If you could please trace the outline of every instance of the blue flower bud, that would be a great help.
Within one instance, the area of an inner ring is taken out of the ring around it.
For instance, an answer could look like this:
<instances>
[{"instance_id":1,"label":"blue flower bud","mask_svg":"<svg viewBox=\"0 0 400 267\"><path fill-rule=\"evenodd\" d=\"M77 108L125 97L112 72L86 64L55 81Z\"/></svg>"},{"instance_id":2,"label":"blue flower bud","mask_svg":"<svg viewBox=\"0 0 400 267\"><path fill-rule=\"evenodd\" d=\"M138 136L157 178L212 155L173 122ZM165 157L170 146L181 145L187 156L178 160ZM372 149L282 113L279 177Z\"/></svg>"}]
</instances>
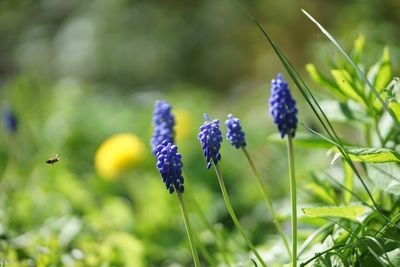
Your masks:
<instances>
[{"instance_id":1,"label":"blue flower bud","mask_svg":"<svg viewBox=\"0 0 400 267\"><path fill-rule=\"evenodd\" d=\"M182 175L182 170L183 164L181 160L181 156L177 150L177 146L174 145L165 140L161 144L157 146L156 150L156 154L157 160L156 166L160 173L164 183L165 183L167 190L172 194L175 190L181 193L185 192L184 191L184 179Z\"/></svg>"},{"instance_id":2,"label":"blue flower bud","mask_svg":"<svg viewBox=\"0 0 400 267\"><path fill-rule=\"evenodd\" d=\"M296 129L298 120L297 119L297 113L296 102L292 97L287 84L283 79L282 75L278 73L277 79L273 79L271 82L271 95L269 101L270 109L270 113L272 116L276 125L277 125L282 138L287 134L293 137L295 136Z\"/></svg>"},{"instance_id":3,"label":"blue flower bud","mask_svg":"<svg viewBox=\"0 0 400 267\"><path fill-rule=\"evenodd\" d=\"M174 129L175 121L174 116L171 112L171 106L165 101L156 101L153 116L153 123L154 129L153 134L151 139L152 151L155 156L157 147L165 140L170 143L174 144Z\"/></svg>"},{"instance_id":4,"label":"blue flower bud","mask_svg":"<svg viewBox=\"0 0 400 267\"><path fill-rule=\"evenodd\" d=\"M219 120L214 120L210 122L207 114L204 114L205 120L204 124L200 128L200 133L198 134L198 138L200 141L207 164L207 169L211 168L212 161L216 166L221 159L221 156L219 152L221 145L222 139L223 141L221 132L219 128Z\"/></svg>"},{"instance_id":5,"label":"blue flower bud","mask_svg":"<svg viewBox=\"0 0 400 267\"><path fill-rule=\"evenodd\" d=\"M228 117L229 118L225 123L228 129L226 136L230 143L237 148L240 148L241 146L245 147L246 145L245 139L245 135L241 128L239 119L235 118L234 118L232 114L229 114Z\"/></svg>"}]
</instances>

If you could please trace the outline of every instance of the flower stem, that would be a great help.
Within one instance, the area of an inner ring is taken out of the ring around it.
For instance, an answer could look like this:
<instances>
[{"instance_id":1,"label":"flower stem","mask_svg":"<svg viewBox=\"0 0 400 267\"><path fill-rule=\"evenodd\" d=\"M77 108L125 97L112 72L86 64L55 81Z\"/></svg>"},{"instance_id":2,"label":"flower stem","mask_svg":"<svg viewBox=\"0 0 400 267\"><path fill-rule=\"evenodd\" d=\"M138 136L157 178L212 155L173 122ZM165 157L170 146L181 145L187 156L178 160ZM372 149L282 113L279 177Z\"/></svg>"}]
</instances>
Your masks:
<instances>
[{"instance_id":1,"label":"flower stem","mask_svg":"<svg viewBox=\"0 0 400 267\"><path fill-rule=\"evenodd\" d=\"M222 256L227 266L231 266L230 262L226 253L227 249L226 246L225 241L223 238L216 230L211 224L206 217L204 213L201 209L197 201L192 194L189 193L188 189L186 193L187 195L185 196L189 197L190 202L189 202L194 209L194 211L198 213L199 218L205 226L213 235L215 239L216 244L221 251ZM211 266L215 266L218 264L214 264ZM187 189L187 184L186 187Z\"/></svg>"},{"instance_id":2,"label":"flower stem","mask_svg":"<svg viewBox=\"0 0 400 267\"><path fill-rule=\"evenodd\" d=\"M297 210L296 187L296 183L294 165L294 157L292 137L289 133L288 135L287 145L288 155L289 170L290 184L291 197L292 211L292 267L297 267Z\"/></svg>"},{"instance_id":3,"label":"flower stem","mask_svg":"<svg viewBox=\"0 0 400 267\"><path fill-rule=\"evenodd\" d=\"M186 184L185 189L185 193L187 202L190 210L192 208L206 228L212 233L215 239L216 244L220 250L226 264L230 267L231 265L227 255L227 251L225 239L216 230L210 222L209 222L201 208L196 199L192 193L192 190L190 190L190 186L189 180L186 180L185 183ZM208 266L216 266L218 265L206 258L210 258L205 254L206 251L204 245L196 239L196 243L198 246L200 251L209 262ZM183 176L187 178L187 175L183 172Z\"/></svg>"},{"instance_id":4,"label":"flower stem","mask_svg":"<svg viewBox=\"0 0 400 267\"><path fill-rule=\"evenodd\" d=\"M194 236L191 227L189 219L185 206L182 194L178 191L176 191L179 202L184 220L186 230L188 237L190 247L194 262L195 267L200 267L200 263L198 255L194 242Z\"/></svg>"},{"instance_id":5,"label":"flower stem","mask_svg":"<svg viewBox=\"0 0 400 267\"><path fill-rule=\"evenodd\" d=\"M252 251L255 255L263 267L267 267L266 263L263 260L253 244L252 243L247 236L244 229L240 223L234 211L229 198L223 179L222 175L218 166L219 165L214 165L218 180L223 197L228 211L235 225L245 240L247 244Z\"/></svg>"},{"instance_id":6,"label":"flower stem","mask_svg":"<svg viewBox=\"0 0 400 267\"><path fill-rule=\"evenodd\" d=\"M245 155L249 163L256 178L259 189L260 189L267 207L270 213L276 228L284 243L286 249L290 259L292 256L288 241L283 231L282 227L276 214L274 209L273 208L272 203L268 194L268 192L262 182L261 178L257 169L251 157L246 148L242 146L241 148Z\"/></svg>"}]
</instances>

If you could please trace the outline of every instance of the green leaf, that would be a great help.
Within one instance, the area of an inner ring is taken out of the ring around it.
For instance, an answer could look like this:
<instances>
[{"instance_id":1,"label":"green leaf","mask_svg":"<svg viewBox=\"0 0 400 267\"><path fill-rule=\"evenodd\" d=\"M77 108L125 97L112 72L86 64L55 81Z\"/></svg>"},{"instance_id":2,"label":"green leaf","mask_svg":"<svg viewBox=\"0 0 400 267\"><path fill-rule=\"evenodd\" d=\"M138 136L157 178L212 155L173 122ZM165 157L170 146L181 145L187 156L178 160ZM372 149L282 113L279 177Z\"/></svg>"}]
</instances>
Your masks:
<instances>
[{"instance_id":1,"label":"green leaf","mask_svg":"<svg viewBox=\"0 0 400 267\"><path fill-rule=\"evenodd\" d=\"M328 190L325 188L315 183L310 183L305 186L306 189L311 191L314 195L323 201L330 205L335 205L337 204L335 198L330 195Z\"/></svg>"},{"instance_id":2,"label":"green leaf","mask_svg":"<svg viewBox=\"0 0 400 267\"><path fill-rule=\"evenodd\" d=\"M397 102L397 101L393 101L388 103L390 104L388 105L390 110L392 110L392 111L396 117L398 121L399 120L400 122L400 103Z\"/></svg>"},{"instance_id":3,"label":"green leaf","mask_svg":"<svg viewBox=\"0 0 400 267\"><path fill-rule=\"evenodd\" d=\"M393 264L395 266L400 266L400 248L398 248L392 251L388 252L387 253L387 254L390 260Z\"/></svg>"},{"instance_id":4,"label":"green leaf","mask_svg":"<svg viewBox=\"0 0 400 267\"><path fill-rule=\"evenodd\" d=\"M342 93L359 103L364 103L364 101L360 94L352 83L352 79L350 74L345 70L337 69L333 69L332 68L331 73L334 78L336 83L340 89Z\"/></svg>"},{"instance_id":5,"label":"green leaf","mask_svg":"<svg viewBox=\"0 0 400 267\"><path fill-rule=\"evenodd\" d=\"M388 47L384 47L383 54L380 62L379 63L379 69L374 82L374 86L378 92L382 92L387 85L388 85L392 78L392 71L390 58L389 51Z\"/></svg>"},{"instance_id":6,"label":"green leaf","mask_svg":"<svg viewBox=\"0 0 400 267\"><path fill-rule=\"evenodd\" d=\"M293 141L297 146L308 147L316 147L331 148L332 144L322 138L315 135L303 133L296 133L296 135ZM267 138L271 141L286 144L286 139L281 138L280 134L272 134Z\"/></svg>"},{"instance_id":7,"label":"green leaf","mask_svg":"<svg viewBox=\"0 0 400 267\"><path fill-rule=\"evenodd\" d=\"M348 189L352 191L354 187L353 172L353 171L350 165L346 162L344 162L344 169L345 173L344 176L344 180L343 185ZM343 201L347 206L351 201L352 196L351 192L344 190L343 195Z\"/></svg>"},{"instance_id":8,"label":"green leaf","mask_svg":"<svg viewBox=\"0 0 400 267\"><path fill-rule=\"evenodd\" d=\"M303 9L301 9L304 14L318 27L321 31L338 49L343 55L346 59L353 67L356 71L361 79L363 80L370 90L381 103L385 109L386 111L390 111L389 113L393 120L396 126L396 128L400 129L400 121L397 120L394 115L393 112L391 112L379 93L369 81L366 76L360 68L351 58L345 51L331 34L319 23L308 13Z\"/></svg>"},{"instance_id":9,"label":"green leaf","mask_svg":"<svg viewBox=\"0 0 400 267\"><path fill-rule=\"evenodd\" d=\"M353 50L353 55L354 61L358 63L360 59L362 53L365 46L365 36L361 34L360 34L358 38L354 41Z\"/></svg>"},{"instance_id":10,"label":"green leaf","mask_svg":"<svg viewBox=\"0 0 400 267\"><path fill-rule=\"evenodd\" d=\"M347 149L346 147L346 150L352 160L360 162L371 163L375 163L396 162L400 162L400 154L397 152L393 150L385 148L353 148ZM337 151L338 151L336 147L335 149Z\"/></svg>"},{"instance_id":11,"label":"green leaf","mask_svg":"<svg viewBox=\"0 0 400 267\"><path fill-rule=\"evenodd\" d=\"M400 174L400 169L397 165L393 164L385 163L387 164L381 164L378 166L371 165L367 166L368 170L368 174L371 180L375 186L382 190L396 195L400 195L400 178L398 178L399 172Z\"/></svg>"},{"instance_id":12,"label":"green leaf","mask_svg":"<svg viewBox=\"0 0 400 267\"><path fill-rule=\"evenodd\" d=\"M302 210L306 216L311 217L318 217L316 218L324 217L328 217L345 218L355 220L357 219L357 216L359 216L363 215L366 211L366 207L364 206L342 206L338 207L325 207L307 208L303 208Z\"/></svg>"},{"instance_id":13,"label":"green leaf","mask_svg":"<svg viewBox=\"0 0 400 267\"><path fill-rule=\"evenodd\" d=\"M333 95L341 101L345 101L346 99L345 95L341 92L341 90L337 87L335 83L328 78L322 75L316 68L314 64L308 63L310 64L306 64L306 69L312 79L318 84L324 87L330 91Z\"/></svg>"}]
</instances>

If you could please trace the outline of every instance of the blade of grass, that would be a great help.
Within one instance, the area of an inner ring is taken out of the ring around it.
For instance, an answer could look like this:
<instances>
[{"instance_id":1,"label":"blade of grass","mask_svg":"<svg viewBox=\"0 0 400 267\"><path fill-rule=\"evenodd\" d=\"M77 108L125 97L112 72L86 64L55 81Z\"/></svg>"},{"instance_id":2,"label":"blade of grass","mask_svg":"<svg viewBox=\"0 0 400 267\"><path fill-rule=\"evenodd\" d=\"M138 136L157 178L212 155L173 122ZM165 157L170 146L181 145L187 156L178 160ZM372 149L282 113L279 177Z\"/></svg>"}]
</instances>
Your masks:
<instances>
[{"instance_id":1,"label":"blade of grass","mask_svg":"<svg viewBox=\"0 0 400 267\"><path fill-rule=\"evenodd\" d=\"M240 223L232 206L230 199L228 195L222 175L218 165L213 164L214 168L217 175L218 180L223 197L226 207L236 227L246 242L251 251L252 251L263 267L267 267L267 265L264 261L254 245L253 244L248 237L243 227Z\"/></svg>"},{"instance_id":2,"label":"blade of grass","mask_svg":"<svg viewBox=\"0 0 400 267\"><path fill-rule=\"evenodd\" d=\"M388 107L388 106L381 97L379 93L374 87L371 83L366 76L357 65L351 58L344 50L332 35L315 19L306 11L303 9L300 10L317 26L320 30L338 49L343 55L346 59L354 68L358 74L361 78L366 83L370 90L376 97L381 103L387 112L389 113L393 120L396 126L396 128L400 129L400 123L397 119L395 115Z\"/></svg>"},{"instance_id":3,"label":"blade of grass","mask_svg":"<svg viewBox=\"0 0 400 267\"><path fill-rule=\"evenodd\" d=\"M247 159L256 178L256 180L261 192L267 207L270 213L276 228L283 242L289 256L289 258L292 258L292 254L290 250L288 241L287 240L280 222L272 205L268 192L263 183L260 175L250 155L247 150L243 145L241 148Z\"/></svg>"},{"instance_id":4,"label":"blade of grass","mask_svg":"<svg viewBox=\"0 0 400 267\"><path fill-rule=\"evenodd\" d=\"M227 249L226 246L225 241L222 236L218 233L208 220L205 215L203 211L201 209L197 201L191 193L189 193L189 190L185 190L187 191L187 195L190 201L189 203L197 214L200 220L203 224L214 236L216 245L220 250L225 262L227 266L231 266L230 262L226 254Z\"/></svg>"},{"instance_id":5,"label":"blade of grass","mask_svg":"<svg viewBox=\"0 0 400 267\"><path fill-rule=\"evenodd\" d=\"M309 236L308 237L303 243L299 250L298 255L299 257L306 249L320 234L325 233L325 231L332 227L332 224L326 224L319 228L315 231Z\"/></svg>"},{"instance_id":6,"label":"blade of grass","mask_svg":"<svg viewBox=\"0 0 400 267\"><path fill-rule=\"evenodd\" d=\"M337 147L343 157L351 167L354 172L364 188L375 207L376 211L384 218L388 221L390 221L382 212L377 204L374 199L370 191L350 158L348 154L345 150L340 138L336 133L332 125L315 98L301 77L281 50L275 44L269 35L254 16L236 0L231 0L253 21L270 44L274 51L277 55L283 65L288 72L296 86L316 116L327 133L338 145ZM399 229L400 227L396 225Z\"/></svg>"},{"instance_id":7,"label":"blade of grass","mask_svg":"<svg viewBox=\"0 0 400 267\"><path fill-rule=\"evenodd\" d=\"M300 267L302 267L306 266L313 261L327 253L333 250L339 249L340 250L344 249L348 247L354 246L358 242L353 242L353 243L345 245L343 244L337 245L330 248L321 252L317 253L314 254L316 255L312 257L306 261L300 264Z\"/></svg>"},{"instance_id":8,"label":"blade of grass","mask_svg":"<svg viewBox=\"0 0 400 267\"><path fill-rule=\"evenodd\" d=\"M359 242L364 246L367 248L367 249L374 257L380 264L380 265L384 267L387 266L380 258L375 252L375 251L366 244L365 243L363 240L355 235L354 234L351 230L348 229L340 223L334 220L329 218L324 218L327 220L337 225L343 229L356 239Z\"/></svg>"}]
</instances>

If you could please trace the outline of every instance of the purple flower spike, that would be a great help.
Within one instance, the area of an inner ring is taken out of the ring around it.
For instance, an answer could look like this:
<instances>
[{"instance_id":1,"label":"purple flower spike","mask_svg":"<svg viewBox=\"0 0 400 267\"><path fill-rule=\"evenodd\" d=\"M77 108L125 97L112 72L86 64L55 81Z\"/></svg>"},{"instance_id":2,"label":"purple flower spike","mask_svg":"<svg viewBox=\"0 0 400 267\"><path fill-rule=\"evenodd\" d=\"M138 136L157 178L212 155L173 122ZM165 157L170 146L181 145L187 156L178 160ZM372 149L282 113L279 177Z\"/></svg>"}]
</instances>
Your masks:
<instances>
[{"instance_id":1,"label":"purple flower spike","mask_svg":"<svg viewBox=\"0 0 400 267\"><path fill-rule=\"evenodd\" d=\"M216 166L221 159L221 156L219 152L221 145L222 139L223 141L221 132L219 128L219 120L216 119L210 122L207 114L204 114L205 122L200 128L200 133L198 134L198 138L201 144L207 164L207 170L211 167L213 161Z\"/></svg>"},{"instance_id":2,"label":"purple flower spike","mask_svg":"<svg viewBox=\"0 0 400 267\"><path fill-rule=\"evenodd\" d=\"M174 116L171 112L171 106L165 101L156 101L153 116L153 123L154 129L153 134L151 139L152 151L155 156L157 152L157 146L161 144L165 140L170 143L174 144L174 129L175 121Z\"/></svg>"},{"instance_id":3,"label":"purple flower spike","mask_svg":"<svg viewBox=\"0 0 400 267\"><path fill-rule=\"evenodd\" d=\"M245 147L246 145L245 139L245 135L241 128L239 119L235 118L234 118L232 114L229 114L228 117L229 118L225 123L228 129L228 131L226 137L232 145L236 147L236 148Z\"/></svg>"},{"instance_id":4,"label":"purple flower spike","mask_svg":"<svg viewBox=\"0 0 400 267\"><path fill-rule=\"evenodd\" d=\"M282 75L278 73L277 79L273 79L271 82L271 96L269 100L270 109L270 113L272 116L276 125L277 125L282 138L287 134L294 138L296 130L298 120L297 119L297 112L296 103L294 99L293 99L289 90L287 82L284 81Z\"/></svg>"},{"instance_id":5,"label":"purple flower spike","mask_svg":"<svg viewBox=\"0 0 400 267\"><path fill-rule=\"evenodd\" d=\"M175 190L181 193L185 192L184 191L184 179L182 175L182 168L183 164L181 160L181 155L177 151L177 146L174 145L164 140L161 145L157 145L156 152L157 162L156 166L159 171L166 186L167 190L172 194Z\"/></svg>"}]
</instances>

